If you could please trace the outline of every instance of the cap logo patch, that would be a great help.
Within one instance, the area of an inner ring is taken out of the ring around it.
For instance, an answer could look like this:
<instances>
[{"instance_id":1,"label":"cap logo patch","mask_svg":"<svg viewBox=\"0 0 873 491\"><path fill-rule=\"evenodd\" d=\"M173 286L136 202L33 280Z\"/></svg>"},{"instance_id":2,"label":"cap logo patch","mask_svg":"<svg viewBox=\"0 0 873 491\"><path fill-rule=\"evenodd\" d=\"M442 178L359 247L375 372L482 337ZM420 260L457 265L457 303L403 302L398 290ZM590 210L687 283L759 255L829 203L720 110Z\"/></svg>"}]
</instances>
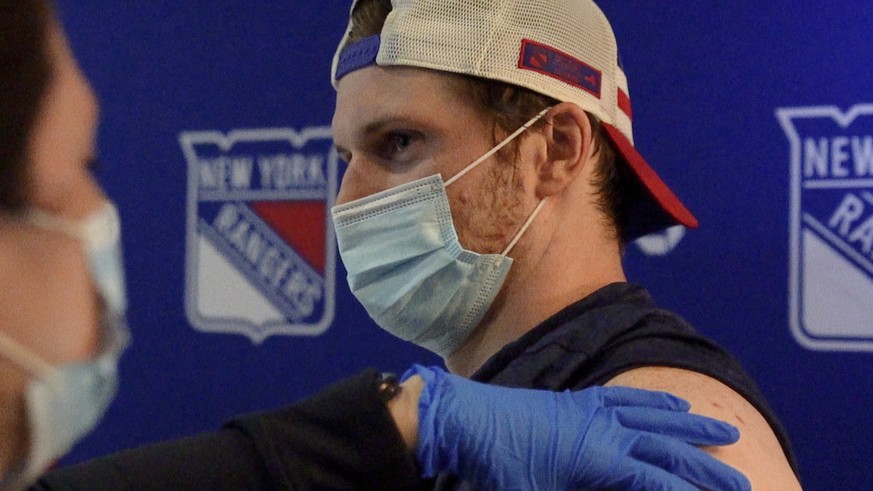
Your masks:
<instances>
[{"instance_id":1,"label":"cap logo patch","mask_svg":"<svg viewBox=\"0 0 873 491\"><path fill-rule=\"evenodd\" d=\"M540 73L585 90L599 99L601 95L602 72L579 60L570 55L553 48L527 39L523 39L519 61L519 68Z\"/></svg>"}]
</instances>

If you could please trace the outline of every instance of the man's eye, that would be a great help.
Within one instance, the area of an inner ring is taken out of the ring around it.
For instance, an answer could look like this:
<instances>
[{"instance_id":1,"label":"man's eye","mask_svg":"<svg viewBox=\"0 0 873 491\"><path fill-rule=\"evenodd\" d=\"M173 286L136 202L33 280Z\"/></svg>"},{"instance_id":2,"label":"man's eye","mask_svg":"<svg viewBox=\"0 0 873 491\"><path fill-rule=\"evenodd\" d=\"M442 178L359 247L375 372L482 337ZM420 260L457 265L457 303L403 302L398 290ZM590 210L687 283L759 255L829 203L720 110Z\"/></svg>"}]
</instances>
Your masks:
<instances>
[{"instance_id":1,"label":"man's eye","mask_svg":"<svg viewBox=\"0 0 873 491\"><path fill-rule=\"evenodd\" d=\"M393 134L393 139L395 150L401 151L407 149L411 145L412 141L411 135L407 134Z\"/></svg>"},{"instance_id":2,"label":"man's eye","mask_svg":"<svg viewBox=\"0 0 873 491\"><path fill-rule=\"evenodd\" d=\"M398 131L385 134L374 150L381 158L393 161L404 161L411 157L411 153L414 152L420 139L420 135L415 132L407 131Z\"/></svg>"}]
</instances>

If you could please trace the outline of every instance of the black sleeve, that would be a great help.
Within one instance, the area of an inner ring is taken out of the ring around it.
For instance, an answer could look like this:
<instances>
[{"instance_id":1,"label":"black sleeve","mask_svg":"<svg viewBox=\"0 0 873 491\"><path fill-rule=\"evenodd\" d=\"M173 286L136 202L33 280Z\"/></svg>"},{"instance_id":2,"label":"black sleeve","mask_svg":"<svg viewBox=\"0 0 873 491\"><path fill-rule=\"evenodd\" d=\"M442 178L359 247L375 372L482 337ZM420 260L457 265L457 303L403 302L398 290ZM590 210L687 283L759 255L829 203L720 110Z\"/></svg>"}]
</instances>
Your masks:
<instances>
[{"instance_id":1,"label":"black sleeve","mask_svg":"<svg viewBox=\"0 0 873 491\"><path fill-rule=\"evenodd\" d=\"M280 410L249 415L232 420L221 430L133 449L54 471L42 477L31 489L38 490L189 490L355 489L418 489L421 485L415 464L377 391L381 380L375 371L368 372L339 382L296 404Z\"/></svg>"}]
</instances>

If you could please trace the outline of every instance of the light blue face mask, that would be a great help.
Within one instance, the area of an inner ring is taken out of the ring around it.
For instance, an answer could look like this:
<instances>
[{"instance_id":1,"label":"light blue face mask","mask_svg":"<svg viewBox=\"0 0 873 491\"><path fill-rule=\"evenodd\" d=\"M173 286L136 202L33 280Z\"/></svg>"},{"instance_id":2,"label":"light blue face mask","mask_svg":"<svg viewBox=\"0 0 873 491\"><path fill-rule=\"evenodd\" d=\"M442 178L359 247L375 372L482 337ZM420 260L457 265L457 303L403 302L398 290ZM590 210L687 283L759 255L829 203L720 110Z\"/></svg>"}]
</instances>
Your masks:
<instances>
[{"instance_id":1,"label":"light blue face mask","mask_svg":"<svg viewBox=\"0 0 873 491\"><path fill-rule=\"evenodd\" d=\"M114 397L117 387L117 363L128 342L129 336L125 320L126 303L118 211L113 204L107 203L104 208L81 222L73 222L35 210L27 211L26 220L39 227L63 232L81 241L87 258L92 278L103 302L101 353L92 360L55 367L28 349L0 333L0 355L24 369L34 377L25 394L29 436L29 450L25 462L0 482L8 487L25 485L41 473L55 460L68 452L75 443L93 429Z\"/></svg>"},{"instance_id":2,"label":"light blue face mask","mask_svg":"<svg viewBox=\"0 0 873 491\"><path fill-rule=\"evenodd\" d=\"M333 208L332 213L340 255L347 270L350 289L378 325L390 333L445 357L454 352L482 320L506 278L513 260L507 256L543 206L542 200L501 254L480 254L464 249L459 242L452 220L445 188L490 157L532 125L546 113L546 109L533 118L484 155L444 183L439 174L395 187Z\"/></svg>"}]
</instances>

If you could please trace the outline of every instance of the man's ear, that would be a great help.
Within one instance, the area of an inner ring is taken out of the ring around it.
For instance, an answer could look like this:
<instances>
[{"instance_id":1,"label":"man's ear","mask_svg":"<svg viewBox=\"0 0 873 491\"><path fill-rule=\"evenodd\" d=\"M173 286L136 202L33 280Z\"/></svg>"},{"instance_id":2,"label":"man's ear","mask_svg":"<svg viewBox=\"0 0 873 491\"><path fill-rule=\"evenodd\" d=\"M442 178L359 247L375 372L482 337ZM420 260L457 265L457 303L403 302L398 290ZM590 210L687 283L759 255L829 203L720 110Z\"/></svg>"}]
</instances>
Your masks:
<instances>
[{"instance_id":1,"label":"man's ear","mask_svg":"<svg viewBox=\"0 0 873 491\"><path fill-rule=\"evenodd\" d=\"M592 141L592 130L590 121L584 110L574 103L564 102L553 107L545 117L545 121L541 131L545 139L547 154L537 171L537 179L536 192L539 197L543 198L559 194L580 175L590 157Z\"/></svg>"}]
</instances>

